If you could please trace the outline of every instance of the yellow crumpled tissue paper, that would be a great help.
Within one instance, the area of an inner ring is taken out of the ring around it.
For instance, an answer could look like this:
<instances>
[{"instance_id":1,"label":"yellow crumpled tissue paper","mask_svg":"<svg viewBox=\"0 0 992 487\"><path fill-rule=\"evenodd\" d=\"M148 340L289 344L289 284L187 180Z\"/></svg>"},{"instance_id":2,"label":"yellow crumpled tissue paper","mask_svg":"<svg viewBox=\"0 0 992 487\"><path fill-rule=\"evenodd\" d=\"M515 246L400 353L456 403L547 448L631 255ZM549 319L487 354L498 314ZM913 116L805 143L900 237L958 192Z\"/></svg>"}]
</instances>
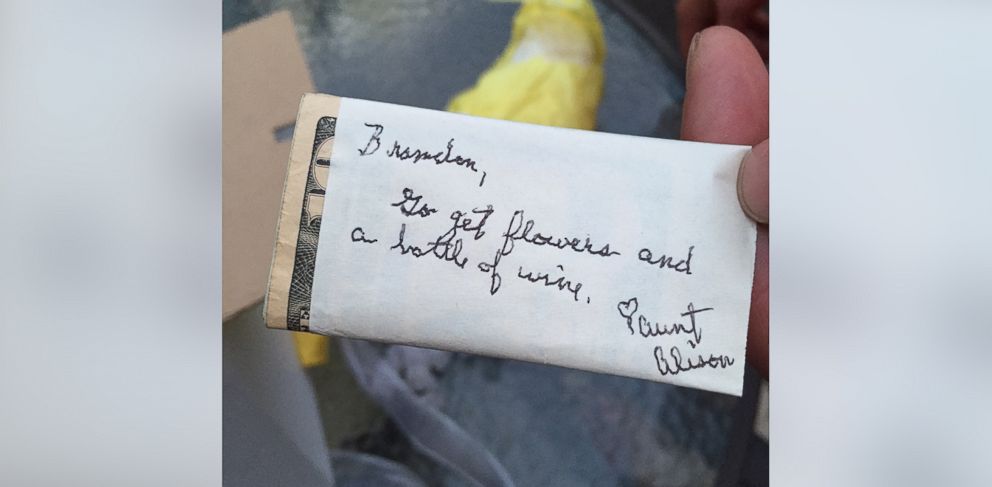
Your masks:
<instances>
[{"instance_id":1,"label":"yellow crumpled tissue paper","mask_svg":"<svg viewBox=\"0 0 992 487\"><path fill-rule=\"evenodd\" d=\"M479 116L546 125L592 130L595 126L597 112L603 89L603 63L606 49L601 23L590 0L524 0L514 19L510 42L492 67L483 73L473 87L459 94L450 101L447 111Z\"/></svg>"}]
</instances>

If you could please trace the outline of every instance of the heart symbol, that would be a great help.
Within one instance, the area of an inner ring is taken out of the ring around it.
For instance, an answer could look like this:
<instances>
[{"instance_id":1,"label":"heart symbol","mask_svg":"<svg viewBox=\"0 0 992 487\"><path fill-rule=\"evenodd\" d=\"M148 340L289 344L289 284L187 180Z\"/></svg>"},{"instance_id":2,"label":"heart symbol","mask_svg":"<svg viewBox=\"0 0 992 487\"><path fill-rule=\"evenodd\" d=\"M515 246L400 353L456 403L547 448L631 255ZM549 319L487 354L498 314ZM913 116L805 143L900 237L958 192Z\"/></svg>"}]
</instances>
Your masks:
<instances>
[{"instance_id":1,"label":"heart symbol","mask_svg":"<svg viewBox=\"0 0 992 487\"><path fill-rule=\"evenodd\" d=\"M617 308L621 316L626 318L627 325L632 335L634 332L632 326L632 317L638 308L638 302L636 296L626 301L622 301L618 303Z\"/></svg>"}]
</instances>

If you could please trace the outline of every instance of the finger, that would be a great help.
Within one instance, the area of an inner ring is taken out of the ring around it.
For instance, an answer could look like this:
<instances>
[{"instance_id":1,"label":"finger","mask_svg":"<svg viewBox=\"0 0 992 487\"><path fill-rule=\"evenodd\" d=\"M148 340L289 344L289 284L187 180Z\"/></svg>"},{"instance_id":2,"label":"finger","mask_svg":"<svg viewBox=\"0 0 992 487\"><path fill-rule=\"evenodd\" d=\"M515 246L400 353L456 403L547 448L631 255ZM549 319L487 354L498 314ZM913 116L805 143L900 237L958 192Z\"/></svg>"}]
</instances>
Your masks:
<instances>
[{"instance_id":1,"label":"finger","mask_svg":"<svg viewBox=\"0 0 992 487\"><path fill-rule=\"evenodd\" d=\"M716 10L712 0L679 0L676 6L677 30L677 34L681 51L683 58L687 58L689 49L693 36L698 32L708 27L716 24Z\"/></svg>"},{"instance_id":2,"label":"finger","mask_svg":"<svg viewBox=\"0 0 992 487\"><path fill-rule=\"evenodd\" d=\"M727 27L717 26L708 28L699 33L687 65L685 101L683 106L682 139L689 140L748 145L754 145L768 138L768 72L759 55L749 40L742 33Z\"/></svg>"},{"instance_id":3,"label":"finger","mask_svg":"<svg viewBox=\"0 0 992 487\"><path fill-rule=\"evenodd\" d=\"M769 220L769 142L767 139L753 147L751 151L743 158L738 176L738 196L742 208L749 217L759 223L768 224Z\"/></svg>"},{"instance_id":4,"label":"finger","mask_svg":"<svg viewBox=\"0 0 992 487\"><path fill-rule=\"evenodd\" d=\"M687 64L687 86L683 109L682 138L686 140L753 145L768 139L768 76L766 68L752 45L744 35L727 27L711 27L698 34ZM758 230L748 332L748 361L766 377L768 373L768 238L767 227L760 225Z\"/></svg>"},{"instance_id":5,"label":"finger","mask_svg":"<svg viewBox=\"0 0 992 487\"><path fill-rule=\"evenodd\" d=\"M752 288L747 343L747 361L759 371L763 377L768 378L769 329L769 275L768 226L759 225L757 235L757 248L755 258L755 270Z\"/></svg>"}]
</instances>

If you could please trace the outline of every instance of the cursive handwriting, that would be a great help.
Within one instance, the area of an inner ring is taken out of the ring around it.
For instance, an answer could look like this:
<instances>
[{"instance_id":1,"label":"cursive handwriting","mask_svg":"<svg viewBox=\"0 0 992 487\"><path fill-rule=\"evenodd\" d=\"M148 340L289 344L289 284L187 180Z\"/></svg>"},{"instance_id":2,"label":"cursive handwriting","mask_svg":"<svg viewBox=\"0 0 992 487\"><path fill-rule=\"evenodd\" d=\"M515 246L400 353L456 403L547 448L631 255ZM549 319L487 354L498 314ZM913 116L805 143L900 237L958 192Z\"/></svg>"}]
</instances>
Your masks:
<instances>
[{"instance_id":1,"label":"cursive handwriting","mask_svg":"<svg viewBox=\"0 0 992 487\"><path fill-rule=\"evenodd\" d=\"M472 215L482 215L477 221L473 220L468 214L457 210L452 213L450 217L455 223L454 228L476 233L472 236L474 240L479 240L486 234L482 229L494 211L493 207L491 204L482 209L476 208L470 211Z\"/></svg>"},{"instance_id":2,"label":"cursive handwriting","mask_svg":"<svg viewBox=\"0 0 992 487\"><path fill-rule=\"evenodd\" d=\"M370 239L366 237L364 230L360 227L356 227L351 234L351 238L352 242L356 242L369 243L369 244L374 243L378 241L377 239Z\"/></svg>"},{"instance_id":3,"label":"cursive handwriting","mask_svg":"<svg viewBox=\"0 0 992 487\"><path fill-rule=\"evenodd\" d=\"M477 267L480 271L490 274L490 294L494 296L501 286L501 276L498 271L498 267L503 257L510 254L514 247L514 241L511 235L511 230L513 227L513 220L511 219L510 227L502 234L503 242L495 254L492 262L480 262Z\"/></svg>"},{"instance_id":4,"label":"cursive handwriting","mask_svg":"<svg viewBox=\"0 0 992 487\"><path fill-rule=\"evenodd\" d=\"M383 125L377 124L364 123L365 126L373 129L373 133L365 148L358 150L360 156L366 156L374 153L381 147L380 137L384 129ZM372 148L372 143L376 144L374 148Z\"/></svg>"},{"instance_id":5,"label":"cursive handwriting","mask_svg":"<svg viewBox=\"0 0 992 487\"><path fill-rule=\"evenodd\" d=\"M565 276L561 276L556 279L552 280L549 274L545 273L529 271L525 274L522 266L520 266L518 272L518 277L533 283L540 283L547 287L557 287L559 291L568 291L572 294L574 301L579 302L579 292L582 287L582 283L574 283L570 280L566 279ZM560 271L564 272L564 268L561 264L556 266ZM587 305L591 300L587 296L586 301Z\"/></svg>"},{"instance_id":6,"label":"cursive handwriting","mask_svg":"<svg viewBox=\"0 0 992 487\"><path fill-rule=\"evenodd\" d=\"M429 207L426 203L422 203L423 196L415 194L411 188L404 188L402 192L403 200L390 205L399 208L401 213L406 216L418 216L425 218L438 211L437 209Z\"/></svg>"},{"instance_id":7,"label":"cursive handwriting","mask_svg":"<svg viewBox=\"0 0 992 487\"><path fill-rule=\"evenodd\" d=\"M696 323L696 314L715 309L713 307L696 309L691 301L687 306L687 311L679 315L690 319L689 325L680 322L667 325L650 322L643 314L637 315L638 333L645 338L670 335L685 334L693 334L694 341L687 342L694 348L701 342L702 328ZM619 302L617 308L621 316L626 318L626 323L631 334L636 333L632 324L635 320L634 316L638 308L638 303L636 297L629 300Z\"/></svg>"},{"instance_id":8,"label":"cursive handwriting","mask_svg":"<svg viewBox=\"0 0 992 487\"><path fill-rule=\"evenodd\" d=\"M524 210L518 210L513 214L507 234L514 240L522 240L536 246L549 246L561 249L569 249L579 253L583 252L602 257L609 257L622 254L616 251L612 251L608 243L597 248L593 244L589 235L584 239L547 235L534 231L535 221L531 220L524 221Z\"/></svg>"},{"instance_id":9,"label":"cursive handwriting","mask_svg":"<svg viewBox=\"0 0 992 487\"><path fill-rule=\"evenodd\" d=\"M445 150L435 151L403 145L398 141L394 141L392 147L385 152L387 157L416 164L422 161L432 161L437 165L446 165L450 164L468 169L474 173L480 172L474 159L457 154L453 154L455 139L450 137ZM382 146L381 138L384 131L384 125L365 123L365 126L374 129L364 148L358 150L360 156L368 156L377 152ZM480 188L485 182L486 172L482 170L482 176L479 183Z\"/></svg>"},{"instance_id":10,"label":"cursive handwriting","mask_svg":"<svg viewBox=\"0 0 992 487\"><path fill-rule=\"evenodd\" d=\"M669 349L667 357L663 346L656 346L654 349L654 356L657 368L662 375L676 375L680 373L707 367L714 368L726 368L734 364L734 359L725 355L715 355L711 354L707 359L699 353L695 361L690 357L683 357L681 351L678 347L674 346Z\"/></svg>"},{"instance_id":11,"label":"cursive handwriting","mask_svg":"<svg viewBox=\"0 0 992 487\"><path fill-rule=\"evenodd\" d=\"M489 273L491 278L490 289L490 294L494 296L501 286L501 277L497 269L501 259L512 252L516 241L522 241L537 246L549 246L559 249L570 249L577 252L603 257L612 257L621 253L611 250L608 243L598 247L592 243L591 238L587 236L584 240L576 238L558 237L547 235L534 231L535 220L524 220L524 210L516 210L512 216L506 231L502 233L503 241L491 262L482 262L478 264L478 269L482 272Z\"/></svg>"},{"instance_id":12,"label":"cursive handwriting","mask_svg":"<svg viewBox=\"0 0 992 487\"><path fill-rule=\"evenodd\" d=\"M633 321L633 315L637 310L639 305L636 296L626 301L622 301L618 303L617 308L622 317L626 318L626 323L631 334L634 334L634 330L632 325Z\"/></svg>"},{"instance_id":13,"label":"cursive handwriting","mask_svg":"<svg viewBox=\"0 0 992 487\"><path fill-rule=\"evenodd\" d=\"M428 244L423 248L405 243L405 238L406 224L402 223L397 243L390 247L390 250L399 249L402 255L410 255L416 258L420 258L427 255L432 255L440 260L452 262L460 268L464 268L468 258L460 256L463 243L461 238L455 239L456 229L452 229Z\"/></svg>"},{"instance_id":14,"label":"cursive handwriting","mask_svg":"<svg viewBox=\"0 0 992 487\"><path fill-rule=\"evenodd\" d=\"M641 249L638 254L638 259L651 265L656 265L662 269L671 269L677 272L684 273L688 275L692 274L690 267L694 246L690 246L688 250L688 256L684 259L674 263L674 257L663 254L655 260L651 250L646 248Z\"/></svg>"}]
</instances>

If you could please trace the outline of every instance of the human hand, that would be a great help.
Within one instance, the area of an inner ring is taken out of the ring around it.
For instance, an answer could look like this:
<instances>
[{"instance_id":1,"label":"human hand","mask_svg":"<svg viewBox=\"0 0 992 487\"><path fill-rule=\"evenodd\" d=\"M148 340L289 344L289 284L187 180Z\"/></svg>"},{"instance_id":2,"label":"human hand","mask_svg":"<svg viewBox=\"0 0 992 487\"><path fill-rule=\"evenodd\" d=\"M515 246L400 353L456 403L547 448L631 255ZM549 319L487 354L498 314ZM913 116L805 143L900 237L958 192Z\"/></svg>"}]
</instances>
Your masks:
<instances>
[{"instance_id":1,"label":"human hand","mask_svg":"<svg viewBox=\"0 0 992 487\"><path fill-rule=\"evenodd\" d=\"M757 246L748 333L747 359L763 376L768 377L768 224L769 208L768 185L768 111L768 72L762 59L750 40L741 33L728 27L718 26L705 29L694 37L688 55L681 138L685 140L731 144L752 145L752 150L743 160L739 174L738 193L743 211L758 223Z\"/></svg>"},{"instance_id":2,"label":"human hand","mask_svg":"<svg viewBox=\"0 0 992 487\"><path fill-rule=\"evenodd\" d=\"M709 26L722 25L734 28L748 37L764 61L768 61L769 18L766 7L768 0L679 0L675 8L678 20L677 29L682 54L686 58L693 35Z\"/></svg>"}]
</instances>

